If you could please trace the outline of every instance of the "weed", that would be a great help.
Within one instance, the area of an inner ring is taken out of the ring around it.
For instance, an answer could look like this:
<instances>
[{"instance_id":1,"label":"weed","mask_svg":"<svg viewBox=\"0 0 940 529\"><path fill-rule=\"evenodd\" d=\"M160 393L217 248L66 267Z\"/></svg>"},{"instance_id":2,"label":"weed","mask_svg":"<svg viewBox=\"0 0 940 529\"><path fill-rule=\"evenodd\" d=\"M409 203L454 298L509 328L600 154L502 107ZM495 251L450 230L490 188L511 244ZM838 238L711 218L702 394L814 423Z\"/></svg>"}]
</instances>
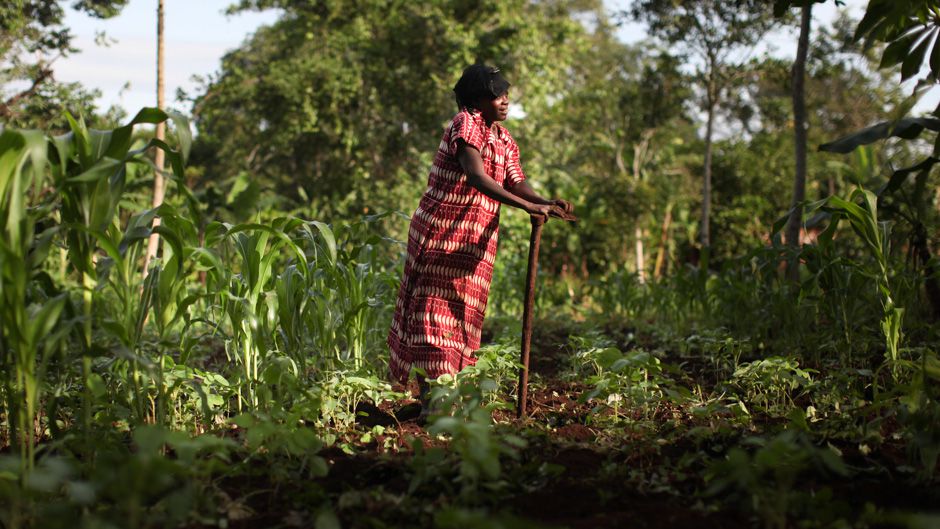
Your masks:
<instances>
[{"instance_id":1,"label":"weed","mask_svg":"<svg viewBox=\"0 0 940 529\"><path fill-rule=\"evenodd\" d=\"M743 448L732 448L725 457L711 465L704 476L708 486L704 493L708 497L727 493L737 498L748 510L757 514L767 528L782 529L786 527L788 517L806 497L798 480L807 473L848 476L849 470L838 454L830 448L815 446L803 432L788 430L770 438L754 437L745 439L742 445L754 448L751 453Z\"/></svg>"},{"instance_id":2,"label":"weed","mask_svg":"<svg viewBox=\"0 0 940 529\"><path fill-rule=\"evenodd\" d=\"M800 368L796 359L772 356L758 361L741 364L732 375L730 383L746 400L761 409L769 412L784 413L794 406L795 392L807 393L813 382L811 375L813 370Z\"/></svg>"}]
</instances>

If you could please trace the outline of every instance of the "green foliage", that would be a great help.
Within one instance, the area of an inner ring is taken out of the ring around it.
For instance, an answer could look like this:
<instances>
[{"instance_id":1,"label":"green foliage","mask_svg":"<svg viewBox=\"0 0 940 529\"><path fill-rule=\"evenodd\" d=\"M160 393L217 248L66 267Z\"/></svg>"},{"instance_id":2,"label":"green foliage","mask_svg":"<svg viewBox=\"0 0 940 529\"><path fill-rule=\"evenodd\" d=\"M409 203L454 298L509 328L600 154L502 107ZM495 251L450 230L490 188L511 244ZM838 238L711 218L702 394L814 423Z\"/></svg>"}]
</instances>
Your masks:
<instances>
[{"instance_id":1,"label":"green foliage","mask_svg":"<svg viewBox=\"0 0 940 529\"><path fill-rule=\"evenodd\" d=\"M940 71L940 48L936 45L938 32L936 22L940 6L935 0L912 0L902 1L874 0L868 6L864 17L859 23L855 33L855 40L865 39L869 42L883 42L889 44L883 51L880 67L901 65L902 81L919 74L929 49L933 49L928 62L930 73L935 79Z\"/></svg>"},{"instance_id":2,"label":"green foliage","mask_svg":"<svg viewBox=\"0 0 940 529\"><path fill-rule=\"evenodd\" d=\"M370 220L333 230L324 223L288 218L243 225L208 224L203 233L170 202L154 210L134 211L124 192L150 166L144 155L151 146L164 149L176 176L181 174L190 143L186 121L178 118L178 151L163 142L134 140L134 125L168 120L163 111L144 109L125 127L107 131L88 129L82 121L72 120L72 133L51 138L35 132L6 129L0 137L3 235L0 292L4 297L2 348L5 431L21 452L13 461L21 466L10 477L3 497L18 498L8 513L13 527L43 519L45 514L30 510L48 495L34 496L28 484L33 474L36 442L48 434L66 439L73 435L64 425L77 419L86 440L74 453L88 453L97 428L131 430L140 443L150 439L147 423L155 423L180 462L156 461L154 469L136 467L114 452L118 467L161 477L124 499L129 519L139 519L190 471L193 453L168 426L192 425L195 430L216 427L220 419L245 404L273 415L242 415L234 422L247 432L245 450L298 457L314 477L325 475L325 463L314 455L321 445L317 435L297 421L339 418L338 409L323 406L328 394L305 387L313 379L325 380L329 369L376 369L364 359L385 338L377 323L389 296L388 262L374 252ZM307 323L325 321L333 333L315 333L316 326L282 327L277 302L288 297L306 300L313 291L327 296L321 312L300 311ZM369 377L358 390L349 377L332 396L351 410L361 398L388 398L388 385ZM43 394L56 381L78 387L83 402L78 415L57 416L59 398ZM151 235L150 220L159 215L163 222L157 230L167 245L145 277L140 266L143 242ZM234 370L194 363L198 352L218 346L220 339L233 351ZM46 261L58 243L63 266L56 277L47 273ZM180 503L166 523L180 523L194 506ZM44 491L55 495L75 473L71 469ZM95 474L95 487L130 478ZM320 340L326 354L308 349L311 337ZM291 351L285 337L304 338ZM287 415L270 403L278 401L292 411ZM278 276L275 269L296 270ZM202 272L206 283L193 281ZM192 198L183 188L182 200ZM40 408L51 415L41 419Z\"/></svg>"},{"instance_id":3,"label":"green foliage","mask_svg":"<svg viewBox=\"0 0 940 529\"><path fill-rule=\"evenodd\" d=\"M571 374L592 388L578 396L579 403L596 402L595 413L603 409L611 409L614 417L629 416L636 410L650 411L666 392L667 380L664 376L660 361L652 352L636 349L623 352L602 336L569 336L569 347L572 353L573 368Z\"/></svg>"},{"instance_id":4,"label":"green foliage","mask_svg":"<svg viewBox=\"0 0 940 529\"><path fill-rule=\"evenodd\" d=\"M820 150L845 154L854 150L860 146L868 144L891 137L897 137L907 139L917 138L923 131L928 129L934 131L940 130L940 120L933 118L904 118L893 122L883 122L850 134L844 137L820 146Z\"/></svg>"},{"instance_id":5,"label":"green foliage","mask_svg":"<svg viewBox=\"0 0 940 529\"><path fill-rule=\"evenodd\" d=\"M481 380L490 380L492 384L481 385L485 402L489 405L498 405L502 396L517 394L519 371L522 367L520 348L517 336L503 336L493 343L483 346L476 351L477 363L467 368L463 371L469 377Z\"/></svg>"},{"instance_id":6,"label":"green foliage","mask_svg":"<svg viewBox=\"0 0 940 529\"><path fill-rule=\"evenodd\" d=\"M606 349L596 353L590 361L596 366L597 374L587 377L586 382L594 386L592 390L580 396L579 399L586 402L596 398L612 408L615 416L619 415L624 405L635 409L655 400L662 395L660 388L661 380L659 376L661 371L659 360L648 351L631 351L625 354L616 349Z\"/></svg>"},{"instance_id":7,"label":"green foliage","mask_svg":"<svg viewBox=\"0 0 940 529\"><path fill-rule=\"evenodd\" d=\"M733 337L724 327L716 329L706 329L685 338L684 346L691 354L695 354L704 363L711 363L717 380L726 379L732 376L740 368L742 355L749 350L751 345L747 339Z\"/></svg>"},{"instance_id":8,"label":"green foliage","mask_svg":"<svg viewBox=\"0 0 940 529\"><path fill-rule=\"evenodd\" d=\"M623 268L637 272L627 261L637 226L655 229L667 208L688 206L682 175L667 174L667 170L683 152L683 141L692 141L684 105L690 94L689 80L680 72L680 60L666 51L616 42L612 21L598 16L597 27L577 53L570 78L563 86L564 94L558 103L548 108L538 121L522 120L519 138L527 170L538 189L546 196L563 196L576 204L581 220L575 228L548 224L543 235L543 253L539 267L550 275L563 275L568 283L555 299L570 299L579 282ZM525 260L524 235L512 235L522 250L513 252L518 246L501 245L501 258L510 251L513 257L505 261L517 275ZM510 228L518 234L517 224L510 223ZM525 285L520 278L513 284Z\"/></svg>"},{"instance_id":9,"label":"green foliage","mask_svg":"<svg viewBox=\"0 0 940 529\"><path fill-rule=\"evenodd\" d=\"M821 501L814 507L811 495L803 493L800 480L811 474L832 475L849 475L849 469L837 453L830 448L815 446L807 436L799 431L787 430L771 438L750 437L744 440L743 446L755 448L751 453L742 448L733 448L723 460L716 461L708 470L705 480L710 484L705 495L734 494L748 510L759 514L767 528L786 528L788 516L799 509L805 509L811 517L819 509L832 508L825 501L826 496L831 498L831 491L819 491Z\"/></svg>"},{"instance_id":10,"label":"green foliage","mask_svg":"<svg viewBox=\"0 0 940 529\"><path fill-rule=\"evenodd\" d=\"M59 325L67 299L65 295L57 292L34 291L31 285L41 272L40 265L49 250L52 238L58 230L52 227L45 230L41 223L50 209L31 207L30 201L38 199L38 190L44 185L46 176L46 138L39 133L4 130L0 136L0 224L0 293L3 299L0 351L8 431L19 451L22 475L26 476L34 463L34 432L33 425L39 404L45 371L52 356L60 347L71 327L70 323Z\"/></svg>"},{"instance_id":11,"label":"green foliage","mask_svg":"<svg viewBox=\"0 0 940 529\"><path fill-rule=\"evenodd\" d=\"M17 461L7 455L0 459L0 497L5 499L0 518L6 527L71 527L80 519L89 526L132 525L136 527L156 527L182 524L200 506L200 491L209 486L209 477L229 463L234 443L213 435L191 436L183 432L170 431L158 426L145 426L133 433L133 449L103 434L98 440L98 465L84 469L81 461L62 455L47 455L28 476L17 475ZM175 457L165 456L170 450Z\"/></svg>"},{"instance_id":12,"label":"green foliage","mask_svg":"<svg viewBox=\"0 0 940 529\"><path fill-rule=\"evenodd\" d=\"M934 399L922 399L917 406L902 408L900 419L906 428L910 439L908 446L908 458L917 470L919 477L924 480L929 480L934 477L940 457L940 430L937 426L940 415L940 404Z\"/></svg>"},{"instance_id":13,"label":"green foliage","mask_svg":"<svg viewBox=\"0 0 940 529\"><path fill-rule=\"evenodd\" d=\"M709 511L740 507L768 526L891 523L878 501L856 510L854 473L895 486L934 484L938 454L936 329L926 303L936 274L936 152L925 158L918 144L894 140L928 136L939 128L929 117L885 121L884 109L900 100L847 37L848 18L815 34L808 71L810 140L853 155L841 161L810 155L810 200L803 248L784 248L768 229L789 205L781 191L790 179L789 61L768 57L722 70L727 137L714 144L715 242L709 253L694 252L700 205L694 180L703 162L693 83L685 55L753 41L770 24L768 3L634 2L634 17L648 22L669 50L621 43L597 2L363 3L244 0L233 11L279 8L283 16L230 54L194 101L200 135L194 142L182 118L146 108L124 126L100 131L66 114L63 136L4 128L0 135L0 440L9 453L0 459L0 524L11 527L224 525L235 523L329 526L407 522L411 525L527 527L501 509L570 483L597 486L600 509L617 504L619 492L694 497ZM508 124L522 146L527 174L539 193L574 200L582 220L577 230L547 225L539 284L537 341L552 374L532 377L533 416L506 425L518 374L518 319L525 268L528 219L517 211L505 211L488 316L503 314L507 329L479 350L477 365L435 382L429 437L408 441L405 424L364 425L363 404L382 407L409 395L387 381L386 337L401 269L407 217L378 211L411 210L452 103L448 89L461 67L480 59L505 69L525 117ZM872 2L873 42L892 41L886 54L907 76L925 59L934 21ZM166 151L177 190L160 209L148 209L152 146ZM19 36L34 14L56 23L59 3L32 2L47 14L0 7L0 20ZM155 230L166 242L148 271L141 270L142 245ZM171 142L149 141L138 125L175 120ZM349 483L323 482L330 464L370 490L338 491ZM800 283L785 281L778 264L796 257L806 263ZM122 2L82 2L78 6L102 16L112 14ZM385 475L400 476L387 488L370 486ZM269 521L259 504L286 511ZM794 430L774 431L783 416ZM44 120L28 106L16 111ZM49 24L29 36L50 35ZM641 266L636 246L648 249Z\"/></svg>"},{"instance_id":14,"label":"green foliage","mask_svg":"<svg viewBox=\"0 0 940 529\"><path fill-rule=\"evenodd\" d=\"M797 360L772 356L760 360L741 364L731 376L730 383L748 402L769 412L784 413L795 406L794 398L806 393L812 385L811 370L800 368Z\"/></svg>"},{"instance_id":15,"label":"green foliage","mask_svg":"<svg viewBox=\"0 0 940 529\"><path fill-rule=\"evenodd\" d=\"M390 384L373 376L358 376L348 371L337 371L330 374L330 378L321 381L316 391L316 399L319 403L318 411L320 416L319 425L342 429L351 427L357 419L356 410L357 405L362 402L372 402L377 403L388 400L399 400L404 395L392 391Z\"/></svg>"},{"instance_id":16,"label":"green foliage","mask_svg":"<svg viewBox=\"0 0 940 529\"><path fill-rule=\"evenodd\" d=\"M412 493L422 486L426 486L440 475L443 468L457 468L459 472L454 481L459 484L459 495L471 504L482 490L497 491L505 488L508 482L502 478L502 457L516 458L519 449L526 446L525 440L513 434L496 435L491 414L496 409L509 407L501 403L492 402L484 406L485 394L494 392L499 387L493 380L484 377L480 371L472 371L452 377L445 375L436 380L432 389L431 404L435 412L431 415L428 430L429 434L446 437L450 443L447 455L439 448L425 449L419 440L413 444L415 454L412 466L413 474L409 489Z\"/></svg>"},{"instance_id":17,"label":"green foliage","mask_svg":"<svg viewBox=\"0 0 940 529\"><path fill-rule=\"evenodd\" d=\"M140 285L131 281L136 272L129 268L125 259L128 250L151 233L143 223L131 223L132 232L123 235L112 225L121 197L129 165L143 163L143 154L151 145L165 150L177 174L181 174L185 155L188 151L188 123L178 115L173 118L179 122L181 152L174 151L166 144L155 140L132 151L132 135L135 124L167 121L171 117L158 109L144 109L127 125L111 131L91 130L68 116L73 132L52 139L33 131L4 130L0 139L0 188L3 198L0 202L3 213L3 272L0 290L5 298L3 343L4 383L9 414L8 425L20 448L23 464L31 468L33 461L33 423L43 384L43 375L53 353L63 351L76 318L57 326L69 300L66 294L61 294L41 268L56 235L68 242L70 262L81 275L83 285L81 335L87 365L92 345L93 288L116 264L118 280L110 282L124 302L123 344L133 350L139 337L139 325L132 318L142 319L147 310L145 303L138 307L131 291ZM90 397L86 390L86 425L90 406ZM47 184L53 186L56 193L41 193ZM97 259L98 248L111 259ZM90 373L87 367L84 374L86 389Z\"/></svg>"},{"instance_id":18,"label":"green foliage","mask_svg":"<svg viewBox=\"0 0 940 529\"><path fill-rule=\"evenodd\" d=\"M648 22L651 33L671 43L682 43L711 60L718 59L717 55L707 55L725 47L745 46L757 41L772 21L768 20L770 13L768 3L745 0L737 0L730 2L718 2L641 0L633 3L630 10L632 17Z\"/></svg>"},{"instance_id":19,"label":"green foliage","mask_svg":"<svg viewBox=\"0 0 940 529\"><path fill-rule=\"evenodd\" d=\"M482 528L503 529L544 529L552 527L522 519L515 516L504 514L496 514L480 509L450 508L435 514L435 527L442 529Z\"/></svg>"},{"instance_id":20,"label":"green foliage","mask_svg":"<svg viewBox=\"0 0 940 529\"><path fill-rule=\"evenodd\" d=\"M91 115L97 92L88 90L77 83L63 83L55 80L52 66L56 59L78 51L73 45L73 36L65 25L66 6L95 18L109 18L118 14L129 0L12 0L0 6L0 92L0 122L19 127L68 129L68 124L63 115L62 109ZM112 118L119 112L111 109Z\"/></svg>"},{"instance_id":21,"label":"green foliage","mask_svg":"<svg viewBox=\"0 0 940 529\"><path fill-rule=\"evenodd\" d=\"M310 479L326 475L328 469L325 460L316 454L322 447L322 443L315 432L304 424L297 414L284 413L278 410L273 417L263 414L241 414L231 418L231 424L236 425L243 434L244 443L250 457L272 458L282 454L296 461L301 474Z\"/></svg>"},{"instance_id":22,"label":"green foliage","mask_svg":"<svg viewBox=\"0 0 940 529\"><path fill-rule=\"evenodd\" d=\"M800 7L806 5L812 6L813 4L824 3L828 0L775 0L774 5L774 15L778 17L784 16L789 8L796 6ZM836 0L836 4L841 6L844 3L840 0Z\"/></svg>"},{"instance_id":23,"label":"green foliage","mask_svg":"<svg viewBox=\"0 0 940 529\"><path fill-rule=\"evenodd\" d=\"M225 56L219 76L208 80L194 102L194 113L205 155L194 162L205 166L204 181L220 180L245 172L263 189L271 189L294 203L310 197L324 214L357 212L400 208L383 188L404 186L418 192L417 182L424 182L433 152L428 149L456 109L450 89L463 68L477 61L498 64L513 82L513 97L529 115L537 116L562 80L584 29L570 16L573 9L562 3L488 2L456 8L448 1L412 3L362 2L358 3L328 2L315 8L293 2L243 0L232 12L278 7L285 13L272 27L261 27L245 45Z\"/></svg>"},{"instance_id":24,"label":"green foliage","mask_svg":"<svg viewBox=\"0 0 940 529\"><path fill-rule=\"evenodd\" d=\"M901 324L904 310L895 304L891 284L891 274L889 225L878 220L877 196L870 191L863 189L856 189L848 200L833 196L808 207L807 211L811 213L820 207L832 215L829 225L819 238L823 247L833 244L833 237L841 219L846 219L865 246L874 262L862 268L866 276L873 281L879 295L882 307L881 327L885 340L885 362L895 376L899 358L898 354L901 338ZM774 230L777 231L781 225L779 221Z\"/></svg>"}]
</instances>

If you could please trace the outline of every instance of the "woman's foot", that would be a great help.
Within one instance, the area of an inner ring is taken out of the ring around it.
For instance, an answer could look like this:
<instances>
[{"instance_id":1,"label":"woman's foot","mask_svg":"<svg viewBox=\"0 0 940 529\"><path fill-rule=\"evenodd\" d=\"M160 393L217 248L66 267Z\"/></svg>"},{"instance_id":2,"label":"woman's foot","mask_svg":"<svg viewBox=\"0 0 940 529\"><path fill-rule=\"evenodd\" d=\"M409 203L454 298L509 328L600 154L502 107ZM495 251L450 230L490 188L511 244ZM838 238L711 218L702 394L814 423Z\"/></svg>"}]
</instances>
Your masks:
<instances>
[{"instance_id":1,"label":"woman's foot","mask_svg":"<svg viewBox=\"0 0 940 529\"><path fill-rule=\"evenodd\" d=\"M427 424L429 415L430 415L430 411L428 407L423 407L415 421L417 425L424 427Z\"/></svg>"},{"instance_id":2,"label":"woman's foot","mask_svg":"<svg viewBox=\"0 0 940 529\"><path fill-rule=\"evenodd\" d=\"M430 386L423 377L418 377L419 391L419 401L421 406L421 410L416 421L418 425L423 426L427 423L428 417L430 414L431 395Z\"/></svg>"},{"instance_id":3,"label":"woman's foot","mask_svg":"<svg viewBox=\"0 0 940 529\"><path fill-rule=\"evenodd\" d=\"M401 423L417 420L423 408L419 402L414 402L404 405L395 411L395 418Z\"/></svg>"},{"instance_id":4,"label":"woman's foot","mask_svg":"<svg viewBox=\"0 0 940 529\"><path fill-rule=\"evenodd\" d=\"M430 383L422 376L418 375L417 380L419 391L418 399L423 405L427 404L430 400Z\"/></svg>"},{"instance_id":5,"label":"woman's foot","mask_svg":"<svg viewBox=\"0 0 940 529\"><path fill-rule=\"evenodd\" d=\"M427 421L430 411L430 386L423 377L418 377L418 383L419 389L418 402L414 402L404 405L395 411L395 417L400 422L407 422L414 421L419 425L423 426Z\"/></svg>"}]
</instances>

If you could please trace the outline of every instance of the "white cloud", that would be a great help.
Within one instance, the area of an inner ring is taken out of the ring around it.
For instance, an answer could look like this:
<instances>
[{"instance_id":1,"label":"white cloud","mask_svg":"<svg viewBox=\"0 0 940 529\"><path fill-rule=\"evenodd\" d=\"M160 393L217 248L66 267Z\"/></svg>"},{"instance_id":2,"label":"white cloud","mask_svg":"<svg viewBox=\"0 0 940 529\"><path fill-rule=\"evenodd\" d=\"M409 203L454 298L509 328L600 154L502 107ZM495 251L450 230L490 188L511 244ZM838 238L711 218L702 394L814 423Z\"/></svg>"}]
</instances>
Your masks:
<instances>
[{"instance_id":1,"label":"white cloud","mask_svg":"<svg viewBox=\"0 0 940 529\"><path fill-rule=\"evenodd\" d=\"M156 104L156 46L154 40L137 37L120 38L118 43L108 48L98 47L88 37L78 37L75 44L85 51L60 60L55 69L57 80L68 82L81 82L85 87L99 89L103 93L99 103L105 108L111 104L119 104L132 113L140 106L152 106ZM178 87L191 91L195 86L190 77L197 74L205 75L218 69L220 58L231 47L221 43L191 42L165 42L165 76L167 102L172 106ZM121 91L128 82L130 88L121 95Z\"/></svg>"},{"instance_id":2,"label":"white cloud","mask_svg":"<svg viewBox=\"0 0 940 529\"><path fill-rule=\"evenodd\" d=\"M144 106L156 106L156 51L155 2L131 2L117 18L99 21L68 9L66 23L76 37L74 43L81 52L59 59L54 67L57 80L67 82L79 82L86 87L101 90L98 106L105 109L113 104L123 107L131 115ZM178 87L190 92L195 86L191 79L194 75L205 76L218 70L221 58L228 50L234 49L262 24L272 23L278 16L277 12L250 13L229 17L222 14L222 10L232 2L228 0L166 0L165 73L167 106L178 107L175 98ZM108 47L95 45L95 34L102 31L117 42Z\"/></svg>"}]
</instances>

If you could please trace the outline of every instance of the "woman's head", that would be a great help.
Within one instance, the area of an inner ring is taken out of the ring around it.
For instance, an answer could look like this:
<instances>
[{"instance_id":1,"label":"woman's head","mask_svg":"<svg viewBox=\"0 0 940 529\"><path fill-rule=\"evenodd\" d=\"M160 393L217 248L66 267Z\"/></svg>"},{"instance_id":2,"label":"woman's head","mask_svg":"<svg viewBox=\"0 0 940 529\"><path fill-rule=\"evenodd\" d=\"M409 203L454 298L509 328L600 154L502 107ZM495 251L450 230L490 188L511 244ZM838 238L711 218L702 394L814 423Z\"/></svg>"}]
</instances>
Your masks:
<instances>
[{"instance_id":1,"label":"woman's head","mask_svg":"<svg viewBox=\"0 0 940 529\"><path fill-rule=\"evenodd\" d=\"M460 110L466 107L475 108L482 111L488 110L480 106L493 107L493 101L507 94L510 84L499 72L498 68L479 64L475 64L465 69L461 77L454 87L457 105Z\"/></svg>"}]
</instances>

